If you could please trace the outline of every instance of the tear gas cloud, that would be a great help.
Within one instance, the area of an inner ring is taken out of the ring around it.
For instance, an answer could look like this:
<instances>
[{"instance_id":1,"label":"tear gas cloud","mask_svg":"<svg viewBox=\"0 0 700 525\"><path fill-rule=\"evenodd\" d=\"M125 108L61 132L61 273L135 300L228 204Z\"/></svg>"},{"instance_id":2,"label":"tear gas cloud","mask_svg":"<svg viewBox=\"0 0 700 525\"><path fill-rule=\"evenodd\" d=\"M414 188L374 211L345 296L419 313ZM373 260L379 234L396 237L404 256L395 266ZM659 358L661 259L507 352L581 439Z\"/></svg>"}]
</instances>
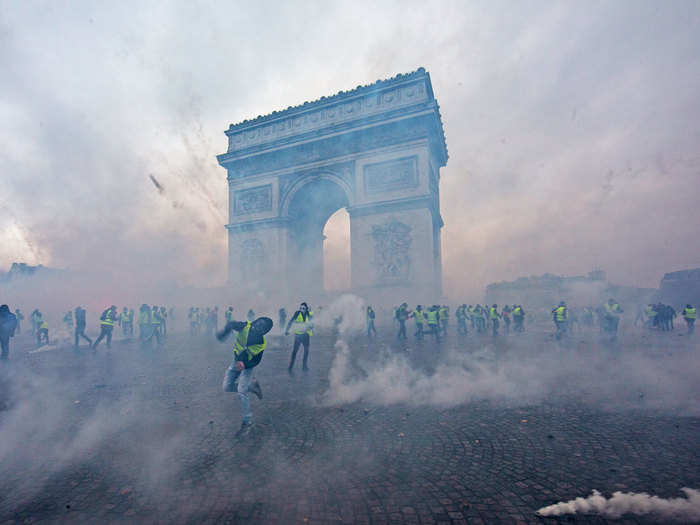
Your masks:
<instances>
[{"instance_id":1,"label":"tear gas cloud","mask_svg":"<svg viewBox=\"0 0 700 525\"><path fill-rule=\"evenodd\" d=\"M594 490L592 494L586 498L580 497L570 501L558 503L539 509L537 513L541 516L560 516L570 514L597 514L614 519L618 519L625 514L645 516L650 515L666 521L693 522L700 521L700 491L689 488L682 488L685 497L673 498L662 498L644 493L632 493L616 492L609 498L605 498L599 491Z\"/></svg>"}]
</instances>

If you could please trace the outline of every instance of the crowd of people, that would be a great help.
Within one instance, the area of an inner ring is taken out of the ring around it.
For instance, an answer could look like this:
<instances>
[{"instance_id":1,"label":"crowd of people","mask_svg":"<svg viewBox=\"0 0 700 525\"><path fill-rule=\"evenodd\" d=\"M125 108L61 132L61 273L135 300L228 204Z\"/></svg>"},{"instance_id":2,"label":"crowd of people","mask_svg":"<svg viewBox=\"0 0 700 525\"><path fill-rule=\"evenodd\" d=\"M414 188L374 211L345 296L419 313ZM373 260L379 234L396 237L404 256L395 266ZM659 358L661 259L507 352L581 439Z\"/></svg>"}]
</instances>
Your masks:
<instances>
[{"instance_id":1,"label":"crowd of people","mask_svg":"<svg viewBox=\"0 0 700 525\"><path fill-rule=\"evenodd\" d=\"M469 331L480 333L491 331L494 336L498 336L501 320L504 324L505 333L510 333L512 323L514 332L523 332L526 312L520 304L506 305L499 311L498 305L494 303L490 306L477 304L473 305L461 304L455 309L455 317L457 321L456 334L461 335L468 335ZM436 304L425 306L419 304L411 311L406 302L392 309L392 321L398 329L397 338L403 340L407 339L406 324L411 318L415 323L414 339L423 340L426 335L430 335L435 341L440 341L442 337L447 336L450 322L450 306ZM367 337L376 337L376 312L371 305L366 307L366 315Z\"/></svg>"},{"instance_id":2,"label":"crowd of people","mask_svg":"<svg viewBox=\"0 0 700 525\"><path fill-rule=\"evenodd\" d=\"M262 399L262 389L259 382L253 378L253 368L260 363L267 343L264 336L272 329L273 321L267 317L257 317L252 309L247 310L244 320L234 320L234 308L230 306L224 311L224 328L219 331L219 306L201 308L192 306L188 309L187 320L191 336L200 336L203 327L205 332L223 342L231 332L238 332L233 345L234 359L224 375L223 389L227 392L235 392L240 397L242 422L237 437L247 436L254 424L248 394L252 393ZM143 347L151 346L154 339L158 347L162 345L167 337L168 323L174 319L174 309L163 306L143 304L138 308L138 318L134 309L124 306L120 312L114 304L106 308L99 317L99 334L94 341L86 334L86 310L80 306L64 314L63 321L67 330L73 333L73 346L77 351L81 339L85 340L94 353L102 341L110 348L115 327L120 327L125 339L134 337L134 324L138 324L138 340ZM466 336L471 332L479 334L490 333L496 338L503 325L503 332L524 333L526 313L521 304L504 305L499 311L498 305L462 304L456 307L454 314L457 321L456 332L457 336ZM558 340L579 326L594 327L596 317L601 330L615 338L623 310L614 298L598 307L588 306L570 311L564 300L552 309L552 319L555 325L555 335ZM392 309L392 321L397 331L397 338L405 341L408 337L406 324L411 320L416 324L413 338L422 341L427 334L436 342L448 335L450 323L450 306L436 304L425 306L419 304L413 310L403 303ZM279 310L279 330L288 336L293 331L294 337L288 368L289 375L293 375L298 351L303 347L302 371L308 372L310 342L314 326L314 315L306 302L302 302L297 310L288 318L285 307ZM673 329L673 319L678 315L672 307L658 303L639 309L635 325L641 320L644 327L664 331ZM9 339L21 331L24 314L17 308L13 314L7 305L0 305L0 335L1 359L9 359ZM39 346L49 344L49 325L41 311L36 308L29 316L29 330ZM365 307L367 338L377 337L377 314L372 305ZM687 325L689 334L693 334L696 309L687 303L681 314Z\"/></svg>"}]
</instances>

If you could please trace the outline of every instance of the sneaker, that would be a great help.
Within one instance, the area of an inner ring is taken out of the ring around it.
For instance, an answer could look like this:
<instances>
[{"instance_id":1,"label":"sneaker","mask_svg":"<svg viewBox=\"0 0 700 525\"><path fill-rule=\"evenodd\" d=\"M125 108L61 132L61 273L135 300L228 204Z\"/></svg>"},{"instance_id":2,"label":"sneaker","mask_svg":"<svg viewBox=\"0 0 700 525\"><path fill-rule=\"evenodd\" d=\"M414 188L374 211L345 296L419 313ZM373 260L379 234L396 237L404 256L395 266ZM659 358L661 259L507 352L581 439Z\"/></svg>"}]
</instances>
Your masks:
<instances>
[{"instance_id":1,"label":"sneaker","mask_svg":"<svg viewBox=\"0 0 700 525\"><path fill-rule=\"evenodd\" d=\"M307 372L309 371L309 367L307 366L303 366L303 372Z\"/></svg>"},{"instance_id":2,"label":"sneaker","mask_svg":"<svg viewBox=\"0 0 700 525\"><path fill-rule=\"evenodd\" d=\"M251 385L249 388L249 391L254 394L261 400L263 397L263 395L261 387L258 381L256 379Z\"/></svg>"},{"instance_id":3,"label":"sneaker","mask_svg":"<svg viewBox=\"0 0 700 525\"><path fill-rule=\"evenodd\" d=\"M247 436L250 432L251 430L254 425L252 421L248 421L250 422L243 422L241 425L240 429L236 432L235 437L237 438L241 438Z\"/></svg>"}]
</instances>

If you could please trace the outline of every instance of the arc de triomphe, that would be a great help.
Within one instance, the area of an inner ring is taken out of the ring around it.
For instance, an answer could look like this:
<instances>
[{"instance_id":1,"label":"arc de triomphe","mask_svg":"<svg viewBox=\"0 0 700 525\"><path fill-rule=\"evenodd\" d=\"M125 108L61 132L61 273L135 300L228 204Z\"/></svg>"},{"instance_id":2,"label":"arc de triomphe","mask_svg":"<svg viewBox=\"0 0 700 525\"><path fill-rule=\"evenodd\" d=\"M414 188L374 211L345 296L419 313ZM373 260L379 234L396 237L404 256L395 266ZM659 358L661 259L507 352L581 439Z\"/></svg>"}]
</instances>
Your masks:
<instances>
[{"instance_id":1,"label":"arc de triomphe","mask_svg":"<svg viewBox=\"0 0 700 525\"><path fill-rule=\"evenodd\" d=\"M323 290L322 232L328 218L340 208L346 208L350 216L351 268L351 290L375 301L437 301L441 295L441 219L439 199L439 170L446 165L448 157L439 109L428 73L422 67L416 71L233 125L227 130L228 150L216 158L227 171L229 188L228 267L229 284L242 291L253 290L274 297L312 297Z\"/></svg>"}]
</instances>

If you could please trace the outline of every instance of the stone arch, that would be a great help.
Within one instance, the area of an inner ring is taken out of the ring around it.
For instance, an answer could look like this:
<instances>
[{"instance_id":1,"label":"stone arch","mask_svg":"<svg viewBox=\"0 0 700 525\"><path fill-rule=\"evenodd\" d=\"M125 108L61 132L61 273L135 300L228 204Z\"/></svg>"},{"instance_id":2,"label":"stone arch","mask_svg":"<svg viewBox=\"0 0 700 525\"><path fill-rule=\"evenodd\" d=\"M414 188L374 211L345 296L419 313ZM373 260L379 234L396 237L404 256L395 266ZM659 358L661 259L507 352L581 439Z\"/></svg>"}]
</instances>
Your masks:
<instances>
[{"instance_id":1,"label":"stone arch","mask_svg":"<svg viewBox=\"0 0 700 525\"><path fill-rule=\"evenodd\" d=\"M441 294L441 226L439 188L440 168L446 165L448 154L439 110L428 72L421 68L416 71L237 124L228 127L228 150L216 158L226 170L229 189L229 281L237 287L246 281L237 269L241 240L255 238L261 240L266 260L266 278L258 287L266 293L310 297L323 293L323 228L333 213L342 208L347 209L350 232L350 287L355 292L394 304L412 297L438 301ZM254 260L258 249L250 245L249 250Z\"/></svg>"},{"instance_id":2,"label":"stone arch","mask_svg":"<svg viewBox=\"0 0 700 525\"><path fill-rule=\"evenodd\" d=\"M280 216L286 220L288 256L288 275L290 280L296 282L303 290L322 290L324 273L323 246L323 229L329 218L339 209L349 208L352 196L349 186L342 178L332 173L324 172L317 172L301 178L292 185L281 204Z\"/></svg>"},{"instance_id":3,"label":"stone arch","mask_svg":"<svg viewBox=\"0 0 700 525\"><path fill-rule=\"evenodd\" d=\"M335 184L343 191L347 203L345 207L354 205L353 191L349 183L341 176L332 171L321 170L311 173L301 177L294 181L288 189L280 197L279 217L289 217L289 208L295 197L301 192L305 191L309 186L320 181L327 181Z\"/></svg>"}]
</instances>

